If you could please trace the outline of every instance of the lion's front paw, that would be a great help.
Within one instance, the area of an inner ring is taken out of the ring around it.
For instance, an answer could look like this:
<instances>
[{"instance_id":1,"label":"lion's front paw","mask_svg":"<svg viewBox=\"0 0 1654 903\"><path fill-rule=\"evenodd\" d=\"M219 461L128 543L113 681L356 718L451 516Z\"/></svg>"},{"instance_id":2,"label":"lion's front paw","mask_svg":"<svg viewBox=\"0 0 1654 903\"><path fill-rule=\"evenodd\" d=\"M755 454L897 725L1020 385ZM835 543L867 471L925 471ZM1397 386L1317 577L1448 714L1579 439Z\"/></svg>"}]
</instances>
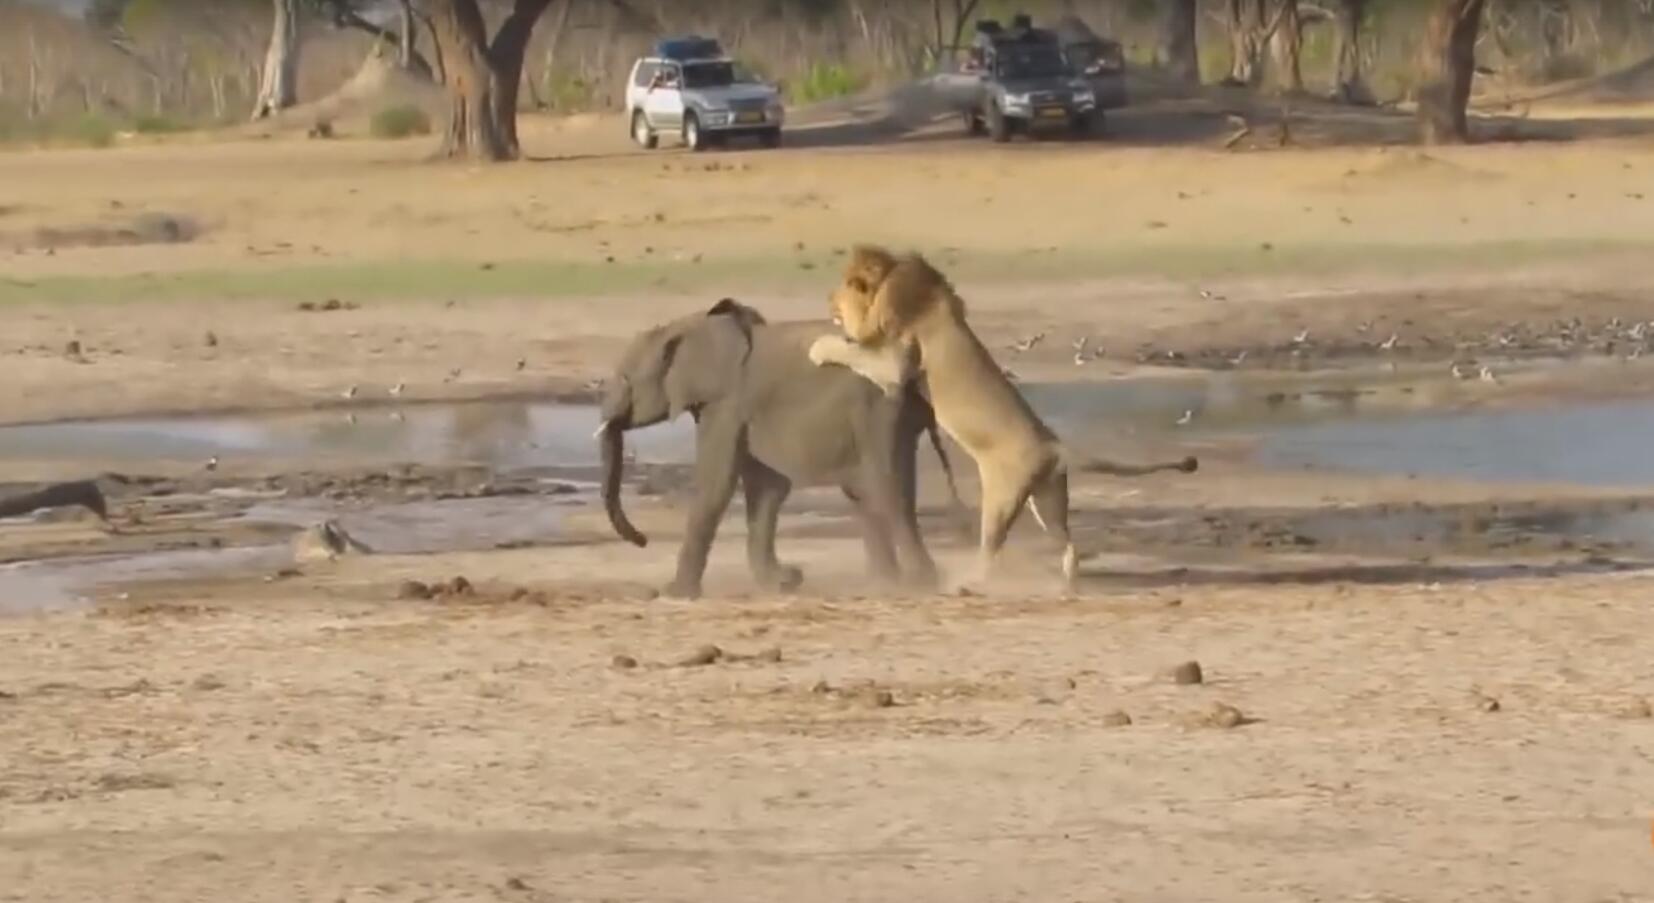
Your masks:
<instances>
[{"instance_id":1,"label":"lion's front paw","mask_svg":"<svg viewBox=\"0 0 1654 903\"><path fill-rule=\"evenodd\" d=\"M808 351L808 356L812 363L818 366L838 362L837 354L842 348L845 340L836 336L822 336L813 342Z\"/></svg>"}]
</instances>

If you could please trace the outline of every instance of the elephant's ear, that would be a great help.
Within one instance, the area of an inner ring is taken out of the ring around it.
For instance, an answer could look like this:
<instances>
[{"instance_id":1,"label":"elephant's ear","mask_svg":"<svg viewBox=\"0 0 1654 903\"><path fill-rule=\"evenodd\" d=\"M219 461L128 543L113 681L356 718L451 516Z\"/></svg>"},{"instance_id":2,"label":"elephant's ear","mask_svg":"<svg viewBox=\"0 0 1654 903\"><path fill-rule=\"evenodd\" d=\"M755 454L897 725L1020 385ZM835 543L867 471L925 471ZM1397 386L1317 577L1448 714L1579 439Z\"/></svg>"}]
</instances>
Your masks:
<instances>
[{"instance_id":1,"label":"elephant's ear","mask_svg":"<svg viewBox=\"0 0 1654 903\"><path fill-rule=\"evenodd\" d=\"M758 310L727 297L714 304L707 312L708 317L721 316L728 317L736 324L747 344L747 351L743 358L750 355L752 347L752 327L765 325L766 321Z\"/></svg>"},{"instance_id":2,"label":"elephant's ear","mask_svg":"<svg viewBox=\"0 0 1654 903\"><path fill-rule=\"evenodd\" d=\"M764 325L767 321L757 310L734 299L726 297L715 303L707 312L707 316L729 315L734 317L739 321L749 325Z\"/></svg>"}]
</instances>

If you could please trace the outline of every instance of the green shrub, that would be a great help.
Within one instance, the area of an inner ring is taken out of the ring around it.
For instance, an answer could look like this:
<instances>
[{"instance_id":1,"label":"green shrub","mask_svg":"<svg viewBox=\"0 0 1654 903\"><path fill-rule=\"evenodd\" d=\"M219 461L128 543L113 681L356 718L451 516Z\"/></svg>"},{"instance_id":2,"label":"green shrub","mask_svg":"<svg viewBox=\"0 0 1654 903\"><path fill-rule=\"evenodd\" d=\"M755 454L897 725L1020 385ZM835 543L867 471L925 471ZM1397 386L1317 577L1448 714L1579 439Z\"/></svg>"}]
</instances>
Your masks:
<instances>
[{"instance_id":1,"label":"green shrub","mask_svg":"<svg viewBox=\"0 0 1654 903\"><path fill-rule=\"evenodd\" d=\"M822 62L817 62L810 65L790 87L790 99L797 103L811 103L854 95L865 86L866 80L842 64Z\"/></svg>"},{"instance_id":2,"label":"green shrub","mask_svg":"<svg viewBox=\"0 0 1654 903\"><path fill-rule=\"evenodd\" d=\"M149 114L136 117L132 123L132 130L140 134L166 134L184 131L186 127L181 123L166 116L158 114Z\"/></svg>"},{"instance_id":3,"label":"green shrub","mask_svg":"<svg viewBox=\"0 0 1654 903\"><path fill-rule=\"evenodd\" d=\"M89 112L75 120L70 126L68 134L74 141L95 148L106 148L112 146L115 140L117 130L114 123L105 117Z\"/></svg>"},{"instance_id":4,"label":"green shrub","mask_svg":"<svg viewBox=\"0 0 1654 903\"><path fill-rule=\"evenodd\" d=\"M399 105L382 109L373 115L369 123L370 134L377 138L386 139L400 139L418 135L428 135L432 129L430 118L421 108L411 105Z\"/></svg>"},{"instance_id":5,"label":"green shrub","mask_svg":"<svg viewBox=\"0 0 1654 903\"><path fill-rule=\"evenodd\" d=\"M551 71L546 74L544 80L545 101L554 112L564 113L584 110L592 108L595 94L594 86L579 75L564 71Z\"/></svg>"}]
</instances>

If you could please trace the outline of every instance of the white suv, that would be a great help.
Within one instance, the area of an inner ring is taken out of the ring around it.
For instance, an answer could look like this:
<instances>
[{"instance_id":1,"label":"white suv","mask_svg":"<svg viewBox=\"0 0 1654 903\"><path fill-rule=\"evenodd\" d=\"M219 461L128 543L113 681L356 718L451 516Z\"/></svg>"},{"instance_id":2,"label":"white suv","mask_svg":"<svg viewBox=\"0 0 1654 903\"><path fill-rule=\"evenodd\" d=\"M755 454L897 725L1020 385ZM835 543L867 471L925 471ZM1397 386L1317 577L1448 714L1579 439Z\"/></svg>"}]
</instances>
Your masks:
<instances>
[{"instance_id":1,"label":"white suv","mask_svg":"<svg viewBox=\"0 0 1654 903\"><path fill-rule=\"evenodd\" d=\"M632 68L626 92L626 111L631 135L639 145L651 149L657 146L660 133L673 131L681 136L682 143L696 152L732 136L756 136L767 148L780 145L784 113L778 89L744 74L712 39L687 38L660 42L655 54L638 60Z\"/></svg>"}]
</instances>

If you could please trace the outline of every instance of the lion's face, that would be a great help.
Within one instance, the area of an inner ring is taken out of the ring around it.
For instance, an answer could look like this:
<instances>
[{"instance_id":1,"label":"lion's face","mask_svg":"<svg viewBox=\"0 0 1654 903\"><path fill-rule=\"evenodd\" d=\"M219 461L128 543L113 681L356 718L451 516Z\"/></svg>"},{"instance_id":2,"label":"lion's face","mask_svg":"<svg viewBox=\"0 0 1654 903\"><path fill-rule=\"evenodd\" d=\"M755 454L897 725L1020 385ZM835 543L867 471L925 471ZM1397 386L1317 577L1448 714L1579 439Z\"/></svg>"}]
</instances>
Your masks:
<instances>
[{"instance_id":1,"label":"lion's face","mask_svg":"<svg viewBox=\"0 0 1654 903\"><path fill-rule=\"evenodd\" d=\"M895 264L893 257L880 249L858 246L852 253L842 281L831 294L829 306L834 323L852 337L866 336L867 320L878 289Z\"/></svg>"}]
</instances>

